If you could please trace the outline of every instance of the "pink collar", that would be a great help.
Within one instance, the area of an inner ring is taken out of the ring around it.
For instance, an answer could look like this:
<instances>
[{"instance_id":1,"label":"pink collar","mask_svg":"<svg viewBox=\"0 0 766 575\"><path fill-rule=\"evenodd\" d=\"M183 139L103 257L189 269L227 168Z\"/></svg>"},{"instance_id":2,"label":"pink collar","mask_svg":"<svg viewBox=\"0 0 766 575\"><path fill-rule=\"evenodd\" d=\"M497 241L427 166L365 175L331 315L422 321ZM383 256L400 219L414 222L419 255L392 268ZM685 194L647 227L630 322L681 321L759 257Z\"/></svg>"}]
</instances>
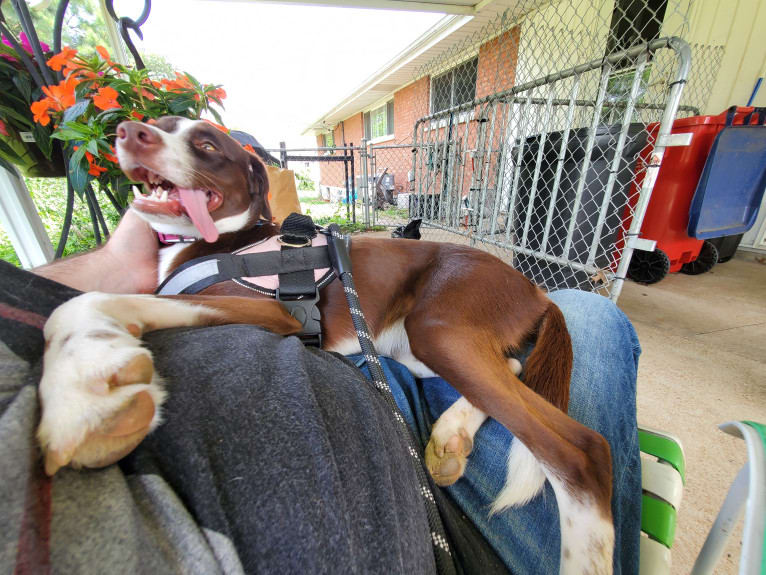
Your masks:
<instances>
[{"instance_id":1,"label":"pink collar","mask_svg":"<svg viewBox=\"0 0 766 575\"><path fill-rule=\"evenodd\" d=\"M178 243L191 243L197 241L197 238L190 236L185 236L174 234L166 234L159 232L157 232L158 239L161 244L168 245L172 245Z\"/></svg>"}]
</instances>

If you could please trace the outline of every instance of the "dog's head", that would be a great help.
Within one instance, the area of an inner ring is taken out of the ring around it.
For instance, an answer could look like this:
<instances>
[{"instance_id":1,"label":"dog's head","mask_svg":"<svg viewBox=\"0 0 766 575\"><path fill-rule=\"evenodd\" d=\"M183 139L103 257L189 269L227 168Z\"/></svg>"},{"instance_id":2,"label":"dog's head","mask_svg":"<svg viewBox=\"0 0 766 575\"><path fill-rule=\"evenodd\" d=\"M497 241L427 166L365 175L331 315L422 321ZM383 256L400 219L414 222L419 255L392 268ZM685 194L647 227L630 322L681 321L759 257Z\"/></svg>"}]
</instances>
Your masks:
<instances>
[{"instance_id":1,"label":"dog's head","mask_svg":"<svg viewBox=\"0 0 766 575\"><path fill-rule=\"evenodd\" d=\"M272 220L268 199L268 176L264 165L260 159L242 148L238 142L209 123L178 117L164 117L152 125L136 122L122 122L117 129L116 149L121 168L130 179L144 184L145 194L137 194L131 205L158 232L203 238L210 243L216 241L219 234L245 229L260 219Z\"/></svg>"}]
</instances>

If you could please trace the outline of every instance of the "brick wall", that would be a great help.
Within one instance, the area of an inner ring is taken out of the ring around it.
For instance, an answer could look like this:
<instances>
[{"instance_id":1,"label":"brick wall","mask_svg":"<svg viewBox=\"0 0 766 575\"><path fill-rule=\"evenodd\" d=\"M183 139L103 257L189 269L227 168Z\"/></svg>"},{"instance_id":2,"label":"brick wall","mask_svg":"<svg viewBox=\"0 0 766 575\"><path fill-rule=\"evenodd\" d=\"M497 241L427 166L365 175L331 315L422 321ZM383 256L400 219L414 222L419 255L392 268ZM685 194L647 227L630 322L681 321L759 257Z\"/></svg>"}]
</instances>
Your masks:
<instances>
[{"instance_id":1,"label":"brick wall","mask_svg":"<svg viewBox=\"0 0 766 575\"><path fill-rule=\"evenodd\" d=\"M359 147L363 134L363 115L360 113L348 118L336 126L333 132L335 146L341 146L353 144ZM345 177L344 164L341 162L320 162L320 185L345 188ZM354 167L356 175L360 173L361 168L358 164L358 153L354 155L356 163ZM317 146L323 146L323 140L322 136L316 136ZM335 152L336 155L342 152Z\"/></svg>"},{"instance_id":2,"label":"brick wall","mask_svg":"<svg viewBox=\"0 0 766 575\"><path fill-rule=\"evenodd\" d=\"M520 36L520 29L516 27L484 43L479 50L476 89L476 99L493 93L509 89L514 86ZM378 145L385 146L411 143L414 125L417 119L430 113L430 77L426 76L408 85L394 93L394 139ZM375 171L381 174L385 167L394 175L395 185L404 192L408 191L408 173L412 165L412 153L409 147L392 149L380 148L375 150ZM363 134L363 114L359 113L344 120L345 141L359 145ZM333 186L343 186L343 175L342 164L332 165L323 164L321 168L321 184ZM471 158L463 154L465 161L463 195L468 193L473 172ZM334 130L336 145L341 145L343 141L340 123ZM472 132L469 138L468 149L475 147L475 126L471 126ZM437 137L442 140L446 135L446 128L439 128ZM461 135L467 126L461 124L454 129ZM321 146L321 137L316 139ZM362 167L355 166L359 173ZM500 142L494 142L495 148Z\"/></svg>"},{"instance_id":3,"label":"brick wall","mask_svg":"<svg viewBox=\"0 0 766 575\"><path fill-rule=\"evenodd\" d=\"M514 86L520 36L520 27L515 27L485 43L480 48L477 75L476 98L481 98L490 94L510 89Z\"/></svg>"}]
</instances>

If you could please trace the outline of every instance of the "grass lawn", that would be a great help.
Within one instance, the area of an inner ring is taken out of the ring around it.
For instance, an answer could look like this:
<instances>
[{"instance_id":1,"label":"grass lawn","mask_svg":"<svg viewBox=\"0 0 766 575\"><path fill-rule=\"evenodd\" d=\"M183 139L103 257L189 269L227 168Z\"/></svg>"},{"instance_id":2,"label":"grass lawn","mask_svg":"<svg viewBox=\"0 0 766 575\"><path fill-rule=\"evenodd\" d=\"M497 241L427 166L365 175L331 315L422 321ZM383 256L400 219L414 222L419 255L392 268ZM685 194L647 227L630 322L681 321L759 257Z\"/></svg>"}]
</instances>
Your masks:
<instances>
[{"instance_id":1,"label":"grass lawn","mask_svg":"<svg viewBox=\"0 0 766 575\"><path fill-rule=\"evenodd\" d=\"M66 207L66 180L56 178L26 178L25 181L52 243L55 249L59 239ZM340 204L332 204L316 196L299 196L303 212L312 216L317 224L322 225L336 223L340 226L343 233L355 233L367 231L381 231L385 229L382 225L368 228L361 223L352 224L346 221L346 207ZM64 251L65 256L89 250L96 247L96 243L86 202L76 197L68 242ZM0 258L20 267L19 260L7 234L0 227ZM104 194L96 193L105 218L110 229L114 228L119 220L119 216Z\"/></svg>"},{"instance_id":2,"label":"grass lawn","mask_svg":"<svg viewBox=\"0 0 766 575\"><path fill-rule=\"evenodd\" d=\"M66 180L62 178L25 178L25 181L52 243L55 249L60 236L66 208ZM85 251L96 247L96 242L90 219L89 211L85 202L76 196L74 206L72 223L67 244L64 252L64 256ZM0 258L18 266L20 263L8 236L0 227ZM113 230L119 220L119 216L105 195L96 193L108 227Z\"/></svg>"}]
</instances>

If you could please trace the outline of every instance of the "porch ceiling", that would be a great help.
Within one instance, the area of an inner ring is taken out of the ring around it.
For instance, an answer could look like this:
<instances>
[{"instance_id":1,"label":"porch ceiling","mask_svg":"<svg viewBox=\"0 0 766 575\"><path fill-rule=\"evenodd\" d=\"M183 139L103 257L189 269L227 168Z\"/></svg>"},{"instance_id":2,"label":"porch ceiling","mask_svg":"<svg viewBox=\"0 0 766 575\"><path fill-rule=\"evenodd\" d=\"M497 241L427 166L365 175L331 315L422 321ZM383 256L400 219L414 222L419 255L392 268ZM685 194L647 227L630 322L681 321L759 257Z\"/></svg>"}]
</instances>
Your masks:
<instances>
[{"instance_id":1,"label":"porch ceiling","mask_svg":"<svg viewBox=\"0 0 766 575\"><path fill-rule=\"evenodd\" d=\"M523 4L526 12L549 0L538 0L533 3L522 0L483 0L479 2L472 0L450 0L455 7L470 8L470 12L449 12L430 29L363 82L357 89L342 99L332 108L305 128L304 134L311 132L318 133L331 129L341 121L365 109L387 95L415 80L419 70L436 56L448 50L479 31L487 24L508 8L518 8ZM285 3L328 4L351 7L383 7L374 4L381 2L399 6L391 9L415 10L424 3L405 0L286 0ZM447 6L446 4L426 2L431 6ZM447 11L439 8L440 13Z\"/></svg>"},{"instance_id":2,"label":"porch ceiling","mask_svg":"<svg viewBox=\"0 0 766 575\"><path fill-rule=\"evenodd\" d=\"M306 5L312 5L394 10L408 11L431 12L460 15L472 15L478 12L485 5L491 3L496 0L241 0L239 1L252 2Z\"/></svg>"}]
</instances>

